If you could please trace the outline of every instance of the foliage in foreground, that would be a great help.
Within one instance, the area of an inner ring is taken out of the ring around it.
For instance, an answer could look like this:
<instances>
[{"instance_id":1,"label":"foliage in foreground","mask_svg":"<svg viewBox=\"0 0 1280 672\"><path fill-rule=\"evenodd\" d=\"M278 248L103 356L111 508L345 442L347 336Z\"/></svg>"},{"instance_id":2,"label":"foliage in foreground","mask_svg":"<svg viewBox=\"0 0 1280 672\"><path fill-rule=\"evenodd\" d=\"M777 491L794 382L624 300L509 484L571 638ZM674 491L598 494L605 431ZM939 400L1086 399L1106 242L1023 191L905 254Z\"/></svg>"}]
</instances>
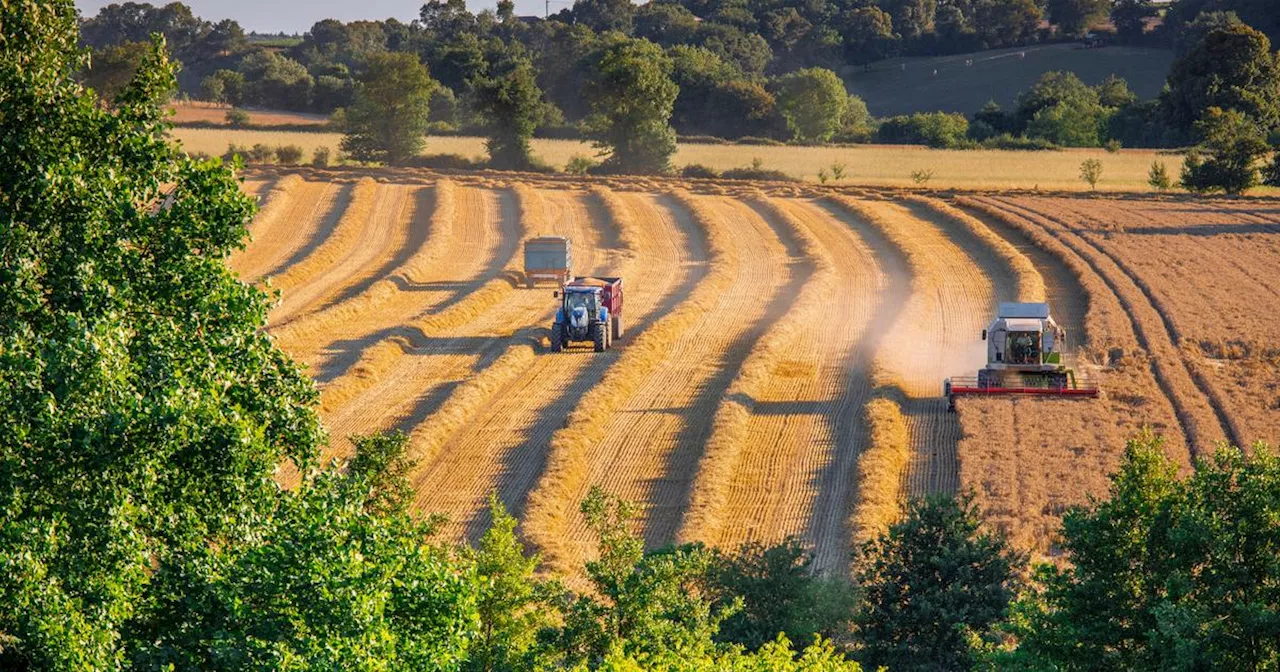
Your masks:
<instances>
[{"instance_id":1,"label":"foliage in foreground","mask_svg":"<svg viewBox=\"0 0 1280 672\"><path fill-rule=\"evenodd\" d=\"M1070 512L1063 520L1062 543L1069 565L1039 567L1037 589L1022 596L1008 631L1021 643L1016 650L992 656L998 667L1025 669L1275 669L1280 663L1280 458L1260 443L1249 453L1223 445L1212 458L1198 459L1194 473L1180 481L1176 465L1163 453L1161 441L1149 435L1129 441L1120 472L1113 479L1109 498Z\"/></svg>"}]
</instances>

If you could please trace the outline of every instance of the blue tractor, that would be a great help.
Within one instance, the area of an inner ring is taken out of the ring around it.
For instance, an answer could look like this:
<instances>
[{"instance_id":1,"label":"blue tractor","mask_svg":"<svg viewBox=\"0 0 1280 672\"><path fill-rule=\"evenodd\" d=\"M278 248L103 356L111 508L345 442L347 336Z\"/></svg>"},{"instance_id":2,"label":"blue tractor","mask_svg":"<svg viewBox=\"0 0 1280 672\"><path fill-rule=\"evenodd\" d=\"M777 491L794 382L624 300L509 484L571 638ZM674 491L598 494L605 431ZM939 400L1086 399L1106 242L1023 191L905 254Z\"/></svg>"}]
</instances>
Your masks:
<instances>
[{"instance_id":1,"label":"blue tractor","mask_svg":"<svg viewBox=\"0 0 1280 672\"><path fill-rule=\"evenodd\" d=\"M555 294L562 300L551 329L551 351L562 352L574 342L592 342L595 352L602 352L608 349L614 340L622 336L622 278L599 278L590 277L576 279L563 287L562 291Z\"/></svg>"}]
</instances>

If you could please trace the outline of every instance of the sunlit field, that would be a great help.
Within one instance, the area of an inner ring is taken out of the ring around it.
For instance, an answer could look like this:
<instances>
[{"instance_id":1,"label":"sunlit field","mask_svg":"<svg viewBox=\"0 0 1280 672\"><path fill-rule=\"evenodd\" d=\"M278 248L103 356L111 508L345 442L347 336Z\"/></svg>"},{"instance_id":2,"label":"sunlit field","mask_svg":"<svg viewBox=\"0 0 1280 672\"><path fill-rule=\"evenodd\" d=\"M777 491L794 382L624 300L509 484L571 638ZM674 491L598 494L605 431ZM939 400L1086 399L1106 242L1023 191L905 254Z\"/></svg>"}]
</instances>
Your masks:
<instances>
[{"instance_id":1,"label":"sunlit field","mask_svg":"<svg viewBox=\"0 0 1280 672\"><path fill-rule=\"evenodd\" d=\"M874 145L847 147L799 147L681 144L673 162L676 167L700 163L718 170L747 166L758 157L764 166L807 181L817 181L819 170L837 163L845 164L845 183L878 186L914 186L913 171L933 171L927 186L939 188L1089 190L1079 177L1080 163L1088 158L1099 158L1104 168L1097 188L1101 191L1150 191L1146 175L1153 161L1163 161L1172 175L1178 175L1183 157L1154 150L1121 150L1113 154L1101 149L1076 149L1034 152L986 150L937 150L918 146ZM188 150L220 156L231 142L244 147L256 144L301 146L309 157L317 147L326 146L336 153L341 140L340 134L180 128L172 131ZM532 148L539 159L560 168L574 155L593 156L596 152L587 141L534 139ZM485 152L482 137L431 137L425 151L431 154L457 154L472 158L483 157Z\"/></svg>"}]
</instances>

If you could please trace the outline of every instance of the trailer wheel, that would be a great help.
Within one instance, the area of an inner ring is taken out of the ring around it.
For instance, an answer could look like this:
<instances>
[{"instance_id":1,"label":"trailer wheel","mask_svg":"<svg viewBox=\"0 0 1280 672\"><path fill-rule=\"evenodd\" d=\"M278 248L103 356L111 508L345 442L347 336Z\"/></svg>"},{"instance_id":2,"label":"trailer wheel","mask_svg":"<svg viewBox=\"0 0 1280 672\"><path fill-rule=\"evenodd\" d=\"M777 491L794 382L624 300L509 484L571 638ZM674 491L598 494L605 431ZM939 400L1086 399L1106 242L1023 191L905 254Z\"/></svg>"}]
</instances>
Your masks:
<instances>
[{"instance_id":1,"label":"trailer wheel","mask_svg":"<svg viewBox=\"0 0 1280 672\"><path fill-rule=\"evenodd\" d=\"M618 314L614 314L612 317L612 339L615 340L621 339L623 335L623 331L622 316Z\"/></svg>"},{"instance_id":2,"label":"trailer wheel","mask_svg":"<svg viewBox=\"0 0 1280 672\"><path fill-rule=\"evenodd\" d=\"M553 324L551 331L551 342L550 347L552 352L558 353L564 351L564 337L562 324Z\"/></svg>"},{"instance_id":3,"label":"trailer wheel","mask_svg":"<svg viewBox=\"0 0 1280 672\"><path fill-rule=\"evenodd\" d=\"M597 323L591 326L591 333L595 352L599 353L605 351L607 347L607 340L608 335L606 329L602 323Z\"/></svg>"}]
</instances>

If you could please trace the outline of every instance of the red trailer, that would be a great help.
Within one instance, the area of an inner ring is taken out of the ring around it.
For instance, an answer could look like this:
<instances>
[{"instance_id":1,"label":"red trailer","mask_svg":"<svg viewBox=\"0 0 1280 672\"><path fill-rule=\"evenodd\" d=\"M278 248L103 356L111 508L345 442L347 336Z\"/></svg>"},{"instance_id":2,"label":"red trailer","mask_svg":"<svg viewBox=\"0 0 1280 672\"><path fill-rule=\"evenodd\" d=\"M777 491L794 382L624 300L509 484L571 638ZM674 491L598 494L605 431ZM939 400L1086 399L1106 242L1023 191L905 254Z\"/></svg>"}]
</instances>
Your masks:
<instances>
[{"instance_id":1,"label":"red trailer","mask_svg":"<svg viewBox=\"0 0 1280 672\"><path fill-rule=\"evenodd\" d=\"M565 285L562 292L555 293L562 301L552 328L552 350L561 351L574 342L593 341L596 351L603 351L623 335L623 286L621 277L582 277L574 280Z\"/></svg>"}]
</instances>

